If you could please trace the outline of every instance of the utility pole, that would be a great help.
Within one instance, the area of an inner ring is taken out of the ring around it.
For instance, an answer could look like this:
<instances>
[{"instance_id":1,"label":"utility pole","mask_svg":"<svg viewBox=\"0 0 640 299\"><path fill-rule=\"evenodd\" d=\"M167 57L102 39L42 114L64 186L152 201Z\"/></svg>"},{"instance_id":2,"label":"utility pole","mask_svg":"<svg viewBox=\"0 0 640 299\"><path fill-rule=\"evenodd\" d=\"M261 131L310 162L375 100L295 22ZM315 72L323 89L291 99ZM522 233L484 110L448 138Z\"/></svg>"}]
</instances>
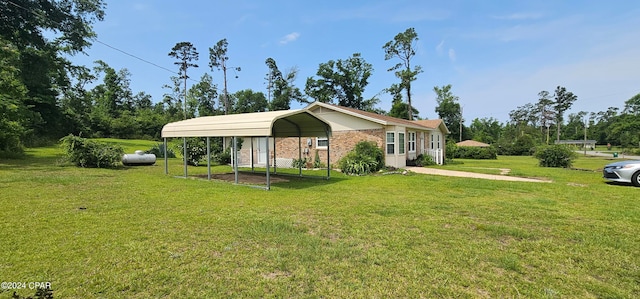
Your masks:
<instances>
[{"instance_id":1,"label":"utility pole","mask_svg":"<svg viewBox=\"0 0 640 299\"><path fill-rule=\"evenodd\" d=\"M463 108L461 105L460 110L460 114L459 131L459 142L463 141L462 140L462 134L463 118Z\"/></svg>"},{"instance_id":2,"label":"utility pole","mask_svg":"<svg viewBox=\"0 0 640 299\"><path fill-rule=\"evenodd\" d=\"M584 149L584 154L586 157L587 153L587 134L588 124L588 120L585 119L584 126L584 145L583 143Z\"/></svg>"}]
</instances>

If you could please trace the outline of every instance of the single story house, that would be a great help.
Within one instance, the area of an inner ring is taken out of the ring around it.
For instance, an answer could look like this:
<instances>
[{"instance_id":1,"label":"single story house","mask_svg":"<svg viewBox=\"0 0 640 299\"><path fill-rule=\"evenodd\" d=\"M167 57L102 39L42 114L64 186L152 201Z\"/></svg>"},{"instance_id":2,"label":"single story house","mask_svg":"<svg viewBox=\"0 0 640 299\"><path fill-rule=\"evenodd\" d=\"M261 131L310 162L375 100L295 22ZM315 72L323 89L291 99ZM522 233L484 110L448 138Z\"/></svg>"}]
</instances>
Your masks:
<instances>
[{"instance_id":1,"label":"single story house","mask_svg":"<svg viewBox=\"0 0 640 299\"><path fill-rule=\"evenodd\" d=\"M412 160L421 154L431 156L436 163L443 164L445 157L445 136L450 133L442 120L424 120L412 121L330 104L315 102L304 108L330 124L332 131L332 135L328 137L278 138L252 138L247 146L243 145L239 155L239 164L262 164L267 158L266 152L277 153L275 161L273 153L269 158L276 167L291 167L294 161L301 157L309 161L314 161L317 154L321 161L330 161L333 165L353 149L359 141L372 141L385 151L385 165L400 168L406 167L407 160Z\"/></svg>"}]
</instances>

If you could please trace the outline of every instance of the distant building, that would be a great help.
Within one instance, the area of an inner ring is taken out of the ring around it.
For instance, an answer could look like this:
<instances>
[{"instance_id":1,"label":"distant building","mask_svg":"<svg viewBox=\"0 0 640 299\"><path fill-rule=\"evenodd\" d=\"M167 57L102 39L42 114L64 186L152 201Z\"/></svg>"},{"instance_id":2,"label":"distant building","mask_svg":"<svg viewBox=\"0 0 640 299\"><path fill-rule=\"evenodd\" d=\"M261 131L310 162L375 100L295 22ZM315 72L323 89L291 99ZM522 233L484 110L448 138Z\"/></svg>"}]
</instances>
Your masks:
<instances>
[{"instance_id":1,"label":"distant building","mask_svg":"<svg viewBox=\"0 0 640 299\"><path fill-rule=\"evenodd\" d=\"M473 140L466 140L464 141L463 141L456 143L457 146L470 147L490 147L491 145L477 141Z\"/></svg>"},{"instance_id":2,"label":"distant building","mask_svg":"<svg viewBox=\"0 0 640 299\"><path fill-rule=\"evenodd\" d=\"M560 140L555 142L555 144L570 145L580 147L585 147L585 144L587 148L595 148L596 144L596 140Z\"/></svg>"}]
</instances>

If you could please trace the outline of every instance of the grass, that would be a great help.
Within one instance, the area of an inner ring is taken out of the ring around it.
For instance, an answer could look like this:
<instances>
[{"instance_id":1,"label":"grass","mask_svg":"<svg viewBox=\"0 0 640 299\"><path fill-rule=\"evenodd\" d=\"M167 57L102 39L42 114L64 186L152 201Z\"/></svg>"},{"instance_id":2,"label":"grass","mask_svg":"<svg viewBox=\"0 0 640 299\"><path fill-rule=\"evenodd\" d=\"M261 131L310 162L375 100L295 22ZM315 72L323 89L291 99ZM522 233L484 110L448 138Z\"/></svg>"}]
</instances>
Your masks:
<instances>
[{"instance_id":1,"label":"grass","mask_svg":"<svg viewBox=\"0 0 640 299\"><path fill-rule=\"evenodd\" d=\"M170 175L164 175L163 159L151 167L125 167L113 170L77 168L60 163L61 153L57 147L29 149L26 160L0 160L0 281L50 281L56 298L89 298L336 297L417 297L632 298L640 296L640 238L636 231L640 224L639 188L603 183L599 169L610 161L603 158L579 158L574 166L583 170L539 168L531 157L504 157L491 161L464 160L465 164L445 166L450 169L511 168L511 175L548 178L554 182L544 184L419 175L415 174L351 177L332 172L332 180L302 179L273 184L271 192L218 181L174 178L183 173L179 159L170 159ZM151 144L135 141L121 141L134 149L147 149ZM206 173L206 167L189 167L189 173ZM13 291L0 289L0 298L9 298ZM34 294L34 290L16 290L23 296ZM227 166L217 166L215 172L230 171Z\"/></svg>"}]
</instances>

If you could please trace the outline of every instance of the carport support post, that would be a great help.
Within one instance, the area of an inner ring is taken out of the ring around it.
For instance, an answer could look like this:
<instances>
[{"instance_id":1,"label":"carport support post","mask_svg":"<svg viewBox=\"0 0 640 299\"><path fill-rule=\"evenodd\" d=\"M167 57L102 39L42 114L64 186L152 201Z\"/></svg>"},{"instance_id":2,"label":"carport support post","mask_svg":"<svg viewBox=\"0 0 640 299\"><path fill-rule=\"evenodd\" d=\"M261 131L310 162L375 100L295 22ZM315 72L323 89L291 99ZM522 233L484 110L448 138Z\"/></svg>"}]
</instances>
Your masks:
<instances>
[{"instance_id":1,"label":"carport support post","mask_svg":"<svg viewBox=\"0 0 640 299\"><path fill-rule=\"evenodd\" d=\"M235 184L238 184L238 160L237 153L238 155L237 148L237 138L235 135L232 140L233 144L233 164L234 170Z\"/></svg>"},{"instance_id":2,"label":"carport support post","mask_svg":"<svg viewBox=\"0 0 640 299\"><path fill-rule=\"evenodd\" d=\"M299 136L299 160L297 161L301 161L302 153L302 151L301 146L302 148L301 140L301 136ZM299 169L299 176L302 176L302 163L298 163Z\"/></svg>"},{"instance_id":3,"label":"carport support post","mask_svg":"<svg viewBox=\"0 0 640 299\"><path fill-rule=\"evenodd\" d=\"M187 146L186 137L183 137L183 148L184 166L184 176L186 179L188 174L187 171Z\"/></svg>"},{"instance_id":4,"label":"carport support post","mask_svg":"<svg viewBox=\"0 0 640 299\"><path fill-rule=\"evenodd\" d=\"M277 174L277 162L276 145L276 138L274 134L273 140L273 144L274 150L273 148L274 162L273 166L274 170L274 174Z\"/></svg>"},{"instance_id":5,"label":"carport support post","mask_svg":"<svg viewBox=\"0 0 640 299\"><path fill-rule=\"evenodd\" d=\"M331 168L330 159L330 136L328 131L326 132L327 134L327 181L330 177L330 166Z\"/></svg>"},{"instance_id":6,"label":"carport support post","mask_svg":"<svg viewBox=\"0 0 640 299\"><path fill-rule=\"evenodd\" d=\"M210 137L206 137L207 156L207 170L208 180L211 180L211 167L210 163L211 159L210 146Z\"/></svg>"},{"instance_id":7,"label":"carport support post","mask_svg":"<svg viewBox=\"0 0 640 299\"><path fill-rule=\"evenodd\" d=\"M163 141L164 141L164 153L165 171L165 175L168 174L168 165L167 148L167 138L165 137Z\"/></svg>"},{"instance_id":8,"label":"carport support post","mask_svg":"<svg viewBox=\"0 0 640 299\"><path fill-rule=\"evenodd\" d=\"M267 190L270 190L270 167L269 150L268 141L269 137L267 136L267 143L266 154L267 158L266 161L266 170Z\"/></svg>"},{"instance_id":9,"label":"carport support post","mask_svg":"<svg viewBox=\"0 0 640 299\"><path fill-rule=\"evenodd\" d=\"M250 155L251 170L253 174L254 172L254 147L253 142L254 144L254 139L255 138L251 137Z\"/></svg>"}]
</instances>

